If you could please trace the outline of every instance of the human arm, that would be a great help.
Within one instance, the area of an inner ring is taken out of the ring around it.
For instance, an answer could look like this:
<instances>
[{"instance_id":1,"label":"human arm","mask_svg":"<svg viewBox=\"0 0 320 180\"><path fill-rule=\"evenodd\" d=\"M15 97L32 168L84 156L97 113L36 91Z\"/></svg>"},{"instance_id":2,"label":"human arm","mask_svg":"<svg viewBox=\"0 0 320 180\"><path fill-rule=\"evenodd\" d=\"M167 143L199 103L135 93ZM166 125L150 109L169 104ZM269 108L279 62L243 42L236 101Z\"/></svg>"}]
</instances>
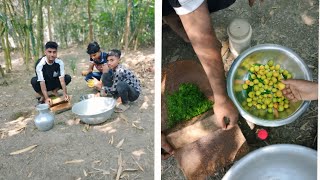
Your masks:
<instances>
[{"instance_id":1,"label":"human arm","mask_svg":"<svg viewBox=\"0 0 320 180\"><path fill-rule=\"evenodd\" d=\"M171 145L167 142L166 137L161 131L161 155L162 160L164 160L168 158L175 153L174 152L174 151Z\"/></svg>"},{"instance_id":2,"label":"human arm","mask_svg":"<svg viewBox=\"0 0 320 180\"><path fill-rule=\"evenodd\" d=\"M69 99L70 99L68 94L67 93L67 89L64 77L59 77L59 79L63 92L63 96L65 100L65 101L69 101Z\"/></svg>"},{"instance_id":3,"label":"human arm","mask_svg":"<svg viewBox=\"0 0 320 180\"><path fill-rule=\"evenodd\" d=\"M88 69L83 71L82 70L82 74L81 72L82 76L85 76L90 73L94 71L93 70L94 64L93 63L89 63Z\"/></svg>"},{"instance_id":4,"label":"human arm","mask_svg":"<svg viewBox=\"0 0 320 180\"><path fill-rule=\"evenodd\" d=\"M305 80L289 79L287 80L282 80L282 81L286 86L282 91L285 97L294 102L301 100L317 100L318 98L318 83Z\"/></svg>"},{"instance_id":5,"label":"human arm","mask_svg":"<svg viewBox=\"0 0 320 180\"><path fill-rule=\"evenodd\" d=\"M42 93L46 104L51 105L52 103L52 102L51 98L49 98L46 86L45 81L40 81L40 85L41 91Z\"/></svg>"},{"instance_id":6,"label":"human arm","mask_svg":"<svg viewBox=\"0 0 320 180\"><path fill-rule=\"evenodd\" d=\"M52 102L51 98L49 98L47 90L45 81L44 77L43 66L44 66L46 62L45 59L42 58L37 65L35 69L36 69L36 72L38 80L36 81L38 81L40 85L41 93L43 96L44 100L46 104L51 105L52 103Z\"/></svg>"},{"instance_id":7,"label":"human arm","mask_svg":"<svg viewBox=\"0 0 320 180\"><path fill-rule=\"evenodd\" d=\"M205 1L197 9L190 13L184 15L180 15L180 18L188 36L195 51L202 65L207 76L212 89L214 94L214 111L216 115L218 121L220 125L223 129L228 129L233 127L237 123L238 117L238 112L236 108L233 103L227 95L226 88L226 82L224 74L224 69L220 52L221 48L221 45L216 36L211 24L211 20ZM230 125L229 123L228 127L223 118L226 117L230 120Z\"/></svg>"}]
</instances>

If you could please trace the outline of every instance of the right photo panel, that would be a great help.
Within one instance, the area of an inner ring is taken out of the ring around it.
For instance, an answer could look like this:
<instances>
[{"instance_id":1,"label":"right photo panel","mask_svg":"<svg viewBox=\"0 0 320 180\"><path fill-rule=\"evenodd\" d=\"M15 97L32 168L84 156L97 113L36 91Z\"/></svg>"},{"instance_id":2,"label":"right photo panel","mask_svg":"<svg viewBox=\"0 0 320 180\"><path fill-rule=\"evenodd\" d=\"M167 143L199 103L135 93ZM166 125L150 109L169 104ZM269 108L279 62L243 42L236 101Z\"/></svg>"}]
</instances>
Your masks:
<instances>
[{"instance_id":1,"label":"right photo panel","mask_svg":"<svg viewBox=\"0 0 320 180\"><path fill-rule=\"evenodd\" d=\"M167 180L178 179L242 180L273 179L300 179L317 180L318 105L319 1L313 0L272 1L254 0L243 1L227 0L162 0L162 57L161 90L161 179Z\"/></svg>"}]
</instances>

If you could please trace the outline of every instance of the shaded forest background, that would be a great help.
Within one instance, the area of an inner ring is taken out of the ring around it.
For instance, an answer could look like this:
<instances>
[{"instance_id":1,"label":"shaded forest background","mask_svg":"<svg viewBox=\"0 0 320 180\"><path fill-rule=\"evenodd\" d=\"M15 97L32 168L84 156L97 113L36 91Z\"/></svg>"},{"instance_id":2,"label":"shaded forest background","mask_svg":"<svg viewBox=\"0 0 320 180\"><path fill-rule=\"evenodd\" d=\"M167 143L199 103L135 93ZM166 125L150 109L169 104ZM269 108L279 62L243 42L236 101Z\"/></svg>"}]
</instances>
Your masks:
<instances>
[{"instance_id":1,"label":"shaded forest background","mask_svg":"<svg viewBox=\"0 0 320 180\"><path fill-rule=\"evenodd\" d=\"M11 54L13 52L21 53L26 69L29 70L29 65L34 63L44 52L44 44L49 40L57 42L61 48L66 48L77 45L86 45L92 41L97 41L103 49L116 48L126 51L130 49L134 50L148 46L154 46L154 0L31 0L0 0L0 29L1 45L0 50L4 52L4 61L0 59L0 66L5 65L1 70L2 75L4 68L7 73L12 71Z\"/></svg>"}]
</instances>

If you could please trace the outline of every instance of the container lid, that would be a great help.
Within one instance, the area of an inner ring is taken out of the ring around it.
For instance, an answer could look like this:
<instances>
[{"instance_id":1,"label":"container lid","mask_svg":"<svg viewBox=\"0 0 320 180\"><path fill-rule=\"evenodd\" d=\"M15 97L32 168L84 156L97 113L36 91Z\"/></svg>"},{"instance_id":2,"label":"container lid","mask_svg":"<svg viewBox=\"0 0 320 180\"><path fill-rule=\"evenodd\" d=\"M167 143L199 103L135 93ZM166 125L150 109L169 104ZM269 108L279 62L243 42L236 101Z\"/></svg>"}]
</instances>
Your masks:
<instances>
[{"instance_id":1,"label":"container lid","mask_svg":"<svg viewBox=\"0 0 320 180\"><path fill-rule=\"evenodd\" d=\"M228 35L235 39L243 39L249 35L251 27L249 23L244 19L235 19L229 24L228 31Z\"/></svg>"}]
</instances>

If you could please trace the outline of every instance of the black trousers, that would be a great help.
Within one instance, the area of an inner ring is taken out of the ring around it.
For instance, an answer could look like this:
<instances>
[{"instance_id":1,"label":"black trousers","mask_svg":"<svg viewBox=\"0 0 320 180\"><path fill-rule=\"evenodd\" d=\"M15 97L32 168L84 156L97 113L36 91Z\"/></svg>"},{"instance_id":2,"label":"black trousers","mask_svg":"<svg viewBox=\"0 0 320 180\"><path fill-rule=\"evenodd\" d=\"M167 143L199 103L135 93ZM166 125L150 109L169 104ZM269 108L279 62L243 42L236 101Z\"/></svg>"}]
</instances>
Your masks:
<instances>
[{"instance_id":1,"label":"black trousers","mask_svg":"<svg viewBox=\"0 0 320 180\"><path fill-rule=\"evenodd\" d=\"M51 80L45 80L45 84L46 84L47 91L51 91L58 88L58 89L62 89L59 78L58 77ZM41 93L41 91L40 82L36 81L39 79L37 77L33 77L31 80L31 83L33 88L37 93ZM71 76L67 74L65 74L64 78L66 86L67 85L71 82Z\"/></svg>"},{"instance_id":2,"label":"black trousers","mask_svg":"<svg viewBox=\"0 0 320 180\"><path fill-rule=\"evenodd\" d=\"M140 95L138 91L136 91L133 87L129 85L125 82L121 81L119 81L116 88L117 93L116 94L120 97L123 104L127 104L129 100L131 102L136 100L139 96Z\"/></svg>"},{"instance_id":3,"label":"black trousers","mask_svg":"<svg viewBox=\"0 0 320 180\"><path fill-rule=\"evenodd\" d=\"M129 100L131 102L136 100L139 97L140 93L127 83L123 81L118 81L115 92L112 92L113 97L116 98L121 97L122 102L123 104L127 104ZM103 86L111 87L113 84L113 74L109 72L108 73L104 73L102 76L102 80Z\"/></svg>"}]
</instances>

